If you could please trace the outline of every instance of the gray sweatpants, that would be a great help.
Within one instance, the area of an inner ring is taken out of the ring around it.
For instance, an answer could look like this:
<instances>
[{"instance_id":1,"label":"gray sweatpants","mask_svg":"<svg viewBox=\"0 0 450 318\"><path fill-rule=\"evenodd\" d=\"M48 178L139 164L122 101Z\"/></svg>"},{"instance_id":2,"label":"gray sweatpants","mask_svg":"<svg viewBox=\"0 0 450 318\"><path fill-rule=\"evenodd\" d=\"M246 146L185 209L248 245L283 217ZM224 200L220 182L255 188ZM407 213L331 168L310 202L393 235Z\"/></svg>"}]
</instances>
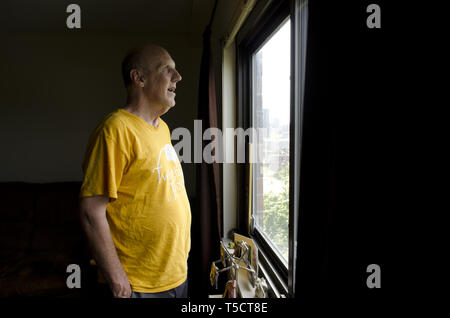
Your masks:
<instances>
[{"instance_id":1,"label":"gray sweatpants","mask_svg":"<svg viewBox=\"0 0 450 318\"><path fill-rule=\"evenodd\" d=\"M187 279L184 283L179 286L169 290L161 292L153 293L132 292L131 298L187 298L188 292L188 286Z\"/></svg>"}]
</instances>

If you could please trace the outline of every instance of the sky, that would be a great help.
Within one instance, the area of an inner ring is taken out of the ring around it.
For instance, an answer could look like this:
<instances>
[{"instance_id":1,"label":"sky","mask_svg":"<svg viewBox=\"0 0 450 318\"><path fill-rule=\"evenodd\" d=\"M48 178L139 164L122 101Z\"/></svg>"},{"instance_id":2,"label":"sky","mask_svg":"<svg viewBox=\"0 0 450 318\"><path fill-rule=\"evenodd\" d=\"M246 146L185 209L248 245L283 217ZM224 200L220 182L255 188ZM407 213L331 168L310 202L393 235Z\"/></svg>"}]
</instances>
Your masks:
<instances>
[{"instance_id":1,"label":"sky","mask_svg":"<svg viewBox=\"0 0 450 318\"><path fill-rule=\"evenodd\" d=\"M262 54L262 100L263 108L269 109L269 116L279 119L281 125L285 124L289 124L290 110L290 20L288 20L256 54Z\"/></svg>"}]
</instances>

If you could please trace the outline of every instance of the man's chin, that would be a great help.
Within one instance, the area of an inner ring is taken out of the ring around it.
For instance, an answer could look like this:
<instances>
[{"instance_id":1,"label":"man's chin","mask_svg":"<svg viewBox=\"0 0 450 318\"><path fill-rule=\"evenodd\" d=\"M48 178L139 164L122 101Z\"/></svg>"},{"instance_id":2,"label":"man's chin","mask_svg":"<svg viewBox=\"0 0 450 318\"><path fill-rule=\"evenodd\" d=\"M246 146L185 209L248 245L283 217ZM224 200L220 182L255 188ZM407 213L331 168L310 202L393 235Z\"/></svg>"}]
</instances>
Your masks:
<instances>
[{"instance_id":1,"label":"man's chin","mask_svg":"<svg viewBox=\"0 0 450 318\"><path fill-rule=\"evenodd\" d=\"M168 112L169 110L175 106L175 103L173 103L168 106L164 107L160 115L161 116Z\"/></svg>"},{"instance_id":2,"label":"man's chin","mask_svg":"<svg viewBox=\"0 0 450 318\"><path fill-rule=\"evenodd\" d=\"M175 106L176 102L174 98L170 98L166 100L166 105L168 106L165 106L169 109Z\"/></svg>"}]
</instances>

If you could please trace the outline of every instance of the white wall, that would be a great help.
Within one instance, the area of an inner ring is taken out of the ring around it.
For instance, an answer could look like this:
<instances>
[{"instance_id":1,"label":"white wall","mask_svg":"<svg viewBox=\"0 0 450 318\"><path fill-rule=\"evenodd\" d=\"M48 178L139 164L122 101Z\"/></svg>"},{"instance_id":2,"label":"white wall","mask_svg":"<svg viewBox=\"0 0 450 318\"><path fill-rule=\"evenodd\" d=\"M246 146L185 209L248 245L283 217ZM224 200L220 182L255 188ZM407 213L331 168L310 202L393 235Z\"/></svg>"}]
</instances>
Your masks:
<instances>
[{"instance_id":1,"label":"white wall","mask_svg":"<svg viewBox=\"0 0 450 318\"><path fill-rule=\"evenodd\" d=\"M235 43L224 49L223 56L222 81L222 126L224 132L228 128L236 128L236 99L235 84L236 80L235 71ZM225 239L230 230L237 228L237 171L235 163L223 163L223 211L224 218L223 222L224 232ZM235 154L235 147L234 140L230 140L224 139L224 157L225 159L228 152Z\"/></svg>"}]
</instances>

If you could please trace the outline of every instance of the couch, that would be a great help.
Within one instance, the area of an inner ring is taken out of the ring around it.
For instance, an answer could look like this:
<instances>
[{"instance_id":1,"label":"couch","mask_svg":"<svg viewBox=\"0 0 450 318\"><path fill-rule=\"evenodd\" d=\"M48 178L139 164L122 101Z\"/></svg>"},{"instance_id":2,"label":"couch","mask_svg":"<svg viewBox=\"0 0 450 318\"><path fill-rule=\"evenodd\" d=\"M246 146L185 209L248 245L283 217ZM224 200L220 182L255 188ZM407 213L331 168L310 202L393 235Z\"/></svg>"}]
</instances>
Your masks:
<instances>
[{"instance_id":1,"label":"couch","mask_svg":"<svg viewBox=\"0 0 450 318\"><path fill-rule=\"evenodd\" d=\"M35 296L46 297L80 297L89 294L89 285L92 280L93 270L89 264L89 258L78 218L78 197L81 182L67 182L40 184L36 183L9 182L0 182L0 297L31 297ZM81 288L69 289L66 284L66 280L69 275L66 271L69 264L78 264L81 269Z\"/></svg>"}]
</instances>

